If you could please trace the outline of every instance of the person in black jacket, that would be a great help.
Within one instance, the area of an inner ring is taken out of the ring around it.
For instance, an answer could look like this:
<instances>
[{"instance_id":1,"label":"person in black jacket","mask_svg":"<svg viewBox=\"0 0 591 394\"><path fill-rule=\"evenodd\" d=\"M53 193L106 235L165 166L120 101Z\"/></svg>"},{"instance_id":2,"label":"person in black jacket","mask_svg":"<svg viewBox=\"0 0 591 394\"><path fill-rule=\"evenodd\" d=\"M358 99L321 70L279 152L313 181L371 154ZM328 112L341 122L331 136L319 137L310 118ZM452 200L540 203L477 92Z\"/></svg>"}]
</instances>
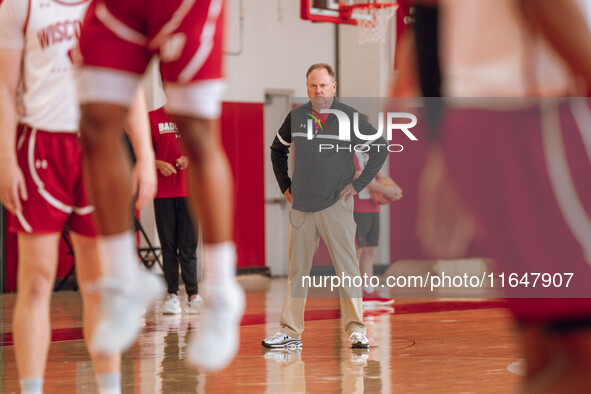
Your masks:
<instances>
[{"instance_id":1,"label":"person in black jacket","mask_svg":"<svg viewBox=\"0 0 591 394\"><path fill-rule=\"evenodd\" d=\"M304 277L310 274L313 257L321 237L327 245L338 275L342 277L359 277L360 273L355 250L355 224L353 216L353 195L367 186L374 178L387 157L386 140L378 134L365 117L357 113L355 109L338 101L335 96L336 89L335 74L330 64L319 63L311 66L306 73L309 102L291 111L280 128L271 147L271 156L275 173L280 189L292 206L290 214L291 231L290 242L290 269L287 292L280 320L281 331L263 341L261 345L271 348L301 346L300 338L304 327L304 313L308 283L304 284ZM361 289L352 286L347 289L341 288L341 310L346 332L350 335L352 347L368 348L369 342L365 335L366 326L362 319ZM342 116L347 116L351 124L356 121L362 135L374 137L363 140L349 130L349 138L342 139L340 125ZM357 149L369 152L369 161L360 176L355 180L354 154ZM292 180L288 175L287 157L289 149L293 144L297 150Z\"/></svg>"}]
</instances>

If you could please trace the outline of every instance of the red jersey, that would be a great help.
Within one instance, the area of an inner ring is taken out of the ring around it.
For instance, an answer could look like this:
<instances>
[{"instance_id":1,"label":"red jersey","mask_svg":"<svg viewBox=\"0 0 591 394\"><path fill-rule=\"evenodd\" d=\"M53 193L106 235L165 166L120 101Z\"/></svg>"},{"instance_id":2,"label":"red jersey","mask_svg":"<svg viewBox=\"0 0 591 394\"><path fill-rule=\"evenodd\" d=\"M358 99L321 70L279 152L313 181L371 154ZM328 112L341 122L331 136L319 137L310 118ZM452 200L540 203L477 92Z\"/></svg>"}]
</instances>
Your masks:
<instances>
[{"instance_id":1,"label":"red jersey","mask_svg":"<svg viewBox=\"0 0 591 394\"><path fill-rule=\"evenodd\" d=\"M155 198L188 197L186 177L186 169L182 170L176 167L176 162L183 154L180 143L180 134L176 125L162 107L153 111L149 112L152 138L155 154L155 159L170 163L175 167L177 174L172 174L166 177L157 169L158 183L158 190Z\"/></svg>"}]
</instances>

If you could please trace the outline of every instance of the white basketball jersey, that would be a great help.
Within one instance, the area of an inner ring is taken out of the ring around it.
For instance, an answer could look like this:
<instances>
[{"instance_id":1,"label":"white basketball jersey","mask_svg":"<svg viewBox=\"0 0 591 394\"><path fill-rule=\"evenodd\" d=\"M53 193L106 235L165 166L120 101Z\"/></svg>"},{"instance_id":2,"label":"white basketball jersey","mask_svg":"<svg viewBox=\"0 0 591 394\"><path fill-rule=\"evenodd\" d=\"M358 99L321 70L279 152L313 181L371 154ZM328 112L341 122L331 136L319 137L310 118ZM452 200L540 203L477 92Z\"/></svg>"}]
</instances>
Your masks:
<instances>
[{"instance_id":1,"label":"white basketball jersey","mask_svg":"<svg viewBox=\"0 0 591 394\"><path fill-rule=\"evenodd\" d=\"M77 45L84 14L89 4L89 0L4 0L0 8L0 47L10 49L23 49L21 76L21 90L19 107L22 108L21 122L36 128L51 131L77 132L80 114L72 68L73 66L67 52Z\"/></svg>"},{"instance_id":2,"label":"white basketball jersey","mask_svg":"<svg viewBox=\"0 0 591 394\"><path fill-rule=\"evenodd\" d=\"M444 95L451 97L516 97L539 96L560 96L568 94L574 85L568 68L546 41L539 32L535 32L526 22L520 12L518 2L514 0L441 0L440 14L442 74Z\"/></svg>"}]
</instances>

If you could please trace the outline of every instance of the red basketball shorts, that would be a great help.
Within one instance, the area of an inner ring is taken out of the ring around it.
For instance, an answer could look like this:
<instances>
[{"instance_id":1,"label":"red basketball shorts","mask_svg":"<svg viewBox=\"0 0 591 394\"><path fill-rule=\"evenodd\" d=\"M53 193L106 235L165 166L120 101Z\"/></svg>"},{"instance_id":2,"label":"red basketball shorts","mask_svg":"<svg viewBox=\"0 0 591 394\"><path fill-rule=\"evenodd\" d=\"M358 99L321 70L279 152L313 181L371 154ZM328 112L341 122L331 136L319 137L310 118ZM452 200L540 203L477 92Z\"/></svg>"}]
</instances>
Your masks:
<instances>
[{"instance_id":1,"label":"red basketball shorts","mask_svg":"<svg viewBox=\"0 0 591 394\"><path fill-rule=\"evenodd\" d=\"M591 318L591 134L580 126L591 124L591 113L588 101L577 99L572 101L552 101L549 109L533 108L506 112L474 109L452 109L444 116L442 141L450 174L465 203L471 210L485 232L488 252L498 263L498 272L505 275L504 290L509 298L511 307L519 320L533 322ZM507 281L511 273L522 282ZM545 275L543 281L541 276L534 285L536 274ZM573 274L567 287L568 274ZM498 280L495 287L501 286Z\"/></svg>"},{"instance_id":2,"label":"red basketball shorts","mask_svg":"<svg viewBox=\"0 0 591 394\"><path fill-rule=\"evenodd\" d=\"M221 98L224 87L222 76L222 52L224 31L223 20L223 0L98 0L93 2L87 11L79 43L82 65L77 71L79 98L82 103L105 102L127 106L131 101L138 82L153 55L158 55L160 59L160 68L168 101L167 108L170 113L208 118L218 118L221 107Z\"/></svg>"},{"instance_id":3,"label":"red basketball shorts","mask_svg":"<svg viewBox=\"0 0 591 394\"><path fill-rule=\"evenodd\" d=\"M86 236L95 236L96 232L91 215L93 207L89 205L83 184L81 150L78 136L73 133L58 133L41 131L22 125L18 127L17 150L18 163L24 175L28 196L28 200L22 202L23 209L22 213L9 216L8 223L9 229L14 232L36 234L61 232L66 223L70 231Z\"/></svg>"}]
</instances>

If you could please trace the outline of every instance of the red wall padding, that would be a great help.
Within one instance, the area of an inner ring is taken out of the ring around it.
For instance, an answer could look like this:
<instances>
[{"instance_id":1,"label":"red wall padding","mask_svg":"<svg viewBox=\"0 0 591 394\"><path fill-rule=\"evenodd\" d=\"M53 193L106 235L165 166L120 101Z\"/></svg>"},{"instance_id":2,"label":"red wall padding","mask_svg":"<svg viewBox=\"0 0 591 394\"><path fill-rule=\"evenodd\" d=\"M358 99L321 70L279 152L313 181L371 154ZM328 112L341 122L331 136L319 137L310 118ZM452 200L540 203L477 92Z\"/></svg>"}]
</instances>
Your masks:
<instances>
[{"instance_id":1,"label":"red wall padding","mask_svg":"<svg viewBox=\"0 0 591 394\"><path fill-rule=\"evenodd\" d=\"M6 234L6 253L5 270L6 268L5 277L5 290L11 292L16 291L17 275L17 264L18 256L17 243L17 239L16 234L8 232Z\"/></svg>"},{"instance_id":2,"label":"red wall padding","mask_svg":"<svg viewBox=\"0 0 591 394\"><path fill-rule=\"evenodd\" d=\"M247 103L225 102L222 108L221 124L223 145L226 151L234 176L235 204L235 228L234 232L238 255L238 267L265 266L264 171L264 155L269 153L264 146L264 130L263 103Z\"/></svg>"}]
</instances>

